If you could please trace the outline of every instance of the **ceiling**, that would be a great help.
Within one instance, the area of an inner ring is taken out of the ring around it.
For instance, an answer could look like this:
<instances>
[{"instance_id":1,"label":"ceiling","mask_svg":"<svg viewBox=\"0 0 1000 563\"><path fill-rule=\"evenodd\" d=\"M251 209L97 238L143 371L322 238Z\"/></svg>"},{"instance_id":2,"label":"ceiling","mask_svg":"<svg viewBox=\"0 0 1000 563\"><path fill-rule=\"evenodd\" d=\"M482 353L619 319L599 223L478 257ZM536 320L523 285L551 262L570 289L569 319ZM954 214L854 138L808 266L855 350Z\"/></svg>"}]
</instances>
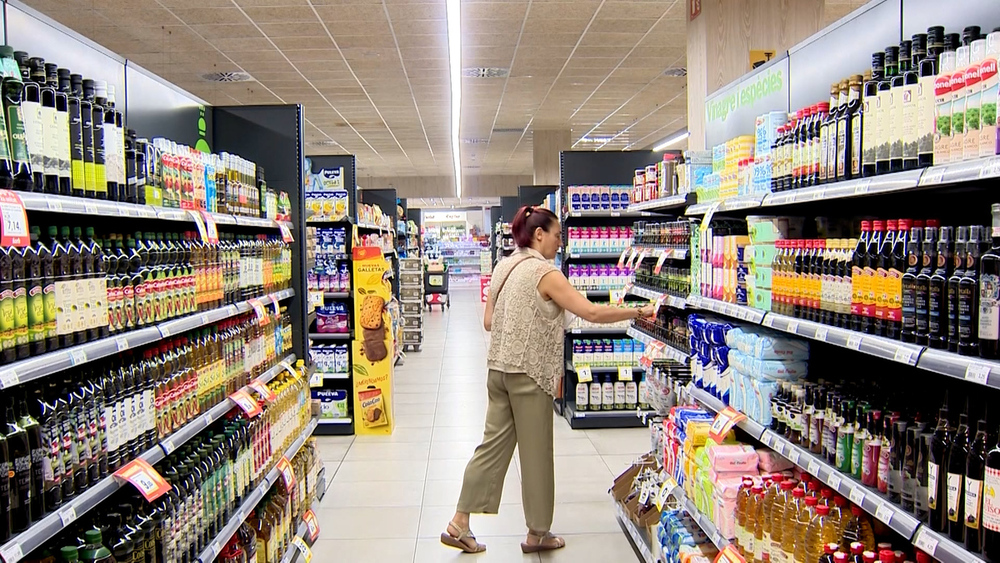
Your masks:
<instances>
[{"instance_id":1,"label":"ceiling","mask_svg":"<svg viewBox=\"0 0 1000 563\"><path fill-rule=\"evenodd\" d=\"M357 154L359 177L451 177L452 170L445 0L25 0L28 5L215 105L286 103L304 104L306 154ZM463 77L461 152L464 175L531 175L532 169L531 131L538 129L571 129L575 148L614 150L646 148L686 125L686 78L665 71L686 67L686 0L518 0L462 1L463 68L504 68L506 77ZM862 4L862 0L828 0L824 19L830 23ZM204 73L247 71L255 81L222 84L203 80Z\"/></svg>"}]
</instances>

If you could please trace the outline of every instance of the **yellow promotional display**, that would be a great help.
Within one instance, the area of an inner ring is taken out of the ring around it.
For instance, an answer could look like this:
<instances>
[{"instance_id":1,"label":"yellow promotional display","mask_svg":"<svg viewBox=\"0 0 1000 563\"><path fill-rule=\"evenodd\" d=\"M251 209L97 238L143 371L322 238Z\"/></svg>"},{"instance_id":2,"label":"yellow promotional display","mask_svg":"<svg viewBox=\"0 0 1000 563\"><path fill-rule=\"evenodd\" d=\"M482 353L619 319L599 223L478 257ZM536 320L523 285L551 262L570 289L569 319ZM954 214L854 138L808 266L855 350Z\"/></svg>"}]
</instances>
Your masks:
<instances>
[{"instance_id":1,"label":"yellow promotional display","mask_svg":"<svg viewBox=\"0 0 1000 563\"><path fill-rule=\"evenodd\" d=\"M389 272L389 266L378 247L355 247L353 249L354 313L354 339L352 344L354 385L353 407L356 421L355 428L357 434L391 434L394 426L394 418L392 412L393 365L392 349L393 343L386 306L391 299L391 286L386 276Z\"/></svg>"}]
</instances>

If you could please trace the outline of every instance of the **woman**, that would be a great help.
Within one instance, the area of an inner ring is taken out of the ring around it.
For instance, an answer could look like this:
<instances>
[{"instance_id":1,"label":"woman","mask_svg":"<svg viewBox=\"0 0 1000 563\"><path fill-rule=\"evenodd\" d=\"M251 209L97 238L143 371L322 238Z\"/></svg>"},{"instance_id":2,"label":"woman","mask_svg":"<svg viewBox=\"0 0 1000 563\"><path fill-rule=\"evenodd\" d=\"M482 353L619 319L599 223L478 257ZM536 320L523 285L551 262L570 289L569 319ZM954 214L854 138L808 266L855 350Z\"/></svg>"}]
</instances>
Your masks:
<instances>
[{"instance_id":1,"label":"woman","mask_svg":"<svg viewBox=\"0 0 1000 563\"><path fill-rule=\"evenodd\" d=\"M628 308L593 304L574 288L552 261L561 245L561 227L556 216L545 208L521 207L512 224L512 231L518 250L498 264L493 274L484 321L484 328L492 333L488 357L488 406L483 439L467 466L456 513L441 537L441 542L469 553L485 551L486 546L477 542L469 527L470 513L496 514L499 508L503 484L515 446L518 446L522 476L522 497L528 534L521 546L523 552L530 553L562 548L565 540L550 533L554 504L554 476L552 399L556 394L563 369L564 310L595 323L610 323L652 315L654 307Z\"/></svg>"}]
</instances>

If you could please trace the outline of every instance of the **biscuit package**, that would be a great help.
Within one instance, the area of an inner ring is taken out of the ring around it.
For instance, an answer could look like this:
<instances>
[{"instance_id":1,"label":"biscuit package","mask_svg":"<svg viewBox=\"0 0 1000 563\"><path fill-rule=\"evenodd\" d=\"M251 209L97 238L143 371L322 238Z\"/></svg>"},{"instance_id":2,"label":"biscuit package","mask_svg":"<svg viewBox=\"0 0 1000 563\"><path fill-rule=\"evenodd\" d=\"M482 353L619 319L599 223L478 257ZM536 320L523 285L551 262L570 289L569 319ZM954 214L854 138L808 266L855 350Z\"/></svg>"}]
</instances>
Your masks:
<instances>
[{"instance_id":1,"label":"biscuit package","mask_svg":"<svg viewBox=\"0 0 1000 563\"><path fill-rule=\"evenodd\" d=\"M361 424L355 424L357 434L390 434L393 430L392 401L393 375L393 343L389 329L390 321L386 308L391 299L391 286L388 279L389 265L378 247L357 246L352 249L353 255L354 308L352 318L354 337L351 348L353 364L354 394L353 403L354 416L361 419Z\"/></svg>"}]
</instances>

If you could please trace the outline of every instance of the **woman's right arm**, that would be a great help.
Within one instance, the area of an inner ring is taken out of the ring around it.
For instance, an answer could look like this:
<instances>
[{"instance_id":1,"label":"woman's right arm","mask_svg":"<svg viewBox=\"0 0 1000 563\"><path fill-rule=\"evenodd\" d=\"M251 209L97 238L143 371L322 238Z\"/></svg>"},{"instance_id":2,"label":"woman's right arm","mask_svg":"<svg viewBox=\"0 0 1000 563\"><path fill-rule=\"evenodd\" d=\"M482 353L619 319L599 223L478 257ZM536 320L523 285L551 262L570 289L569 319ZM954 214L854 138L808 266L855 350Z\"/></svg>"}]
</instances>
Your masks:
<instances>
[{"instance_id":1,"label":"woman's right arm","mask_svg":"<svg viewBox=\"0 0 1000 563\"><path fill-rule=\"evenodd\" d=\"M538 285L538 289L542 296L554 301L562 308L592 323L601 324L611 323L653 315L653 305L646 305L640 308L628 308L595 304L586 299L581 293L571 286L565 276L557 270L553 270L542 277Z\"/></svg>"}]
</instances>

